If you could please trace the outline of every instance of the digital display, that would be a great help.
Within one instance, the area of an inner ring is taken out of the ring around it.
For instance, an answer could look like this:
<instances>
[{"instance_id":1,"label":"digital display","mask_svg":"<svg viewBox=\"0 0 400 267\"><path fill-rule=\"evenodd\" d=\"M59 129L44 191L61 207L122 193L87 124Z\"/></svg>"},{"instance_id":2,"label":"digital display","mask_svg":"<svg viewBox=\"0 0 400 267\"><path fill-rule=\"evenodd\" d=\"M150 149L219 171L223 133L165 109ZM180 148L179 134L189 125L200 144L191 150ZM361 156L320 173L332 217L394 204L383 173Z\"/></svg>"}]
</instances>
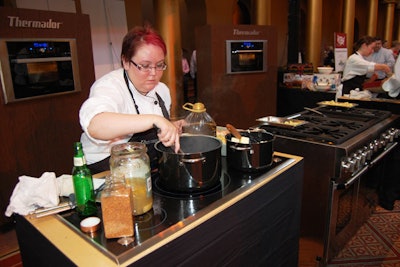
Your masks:
<instances>
[{"instance_id":1,"label":"digital display","mask_svg":"<svg viewBox=\"0 0 400 267\"><path fill-rule=\"evenodd\" d=\"M251 42L243 42L242 48L243 47L244 48L248 48L246 49L250 48L254 48L254 44Z\"/></svg>"},{"instance_id":2,"label":"digital display","mask_svg":"<svg viewBox=\"0 0 400 267\"><path fill-rule=\"evenodd\" d=\"M49 46L47 42L34 42L33 45L33 47L38 48L47 48Z\"/></svg>"}]
</instances>

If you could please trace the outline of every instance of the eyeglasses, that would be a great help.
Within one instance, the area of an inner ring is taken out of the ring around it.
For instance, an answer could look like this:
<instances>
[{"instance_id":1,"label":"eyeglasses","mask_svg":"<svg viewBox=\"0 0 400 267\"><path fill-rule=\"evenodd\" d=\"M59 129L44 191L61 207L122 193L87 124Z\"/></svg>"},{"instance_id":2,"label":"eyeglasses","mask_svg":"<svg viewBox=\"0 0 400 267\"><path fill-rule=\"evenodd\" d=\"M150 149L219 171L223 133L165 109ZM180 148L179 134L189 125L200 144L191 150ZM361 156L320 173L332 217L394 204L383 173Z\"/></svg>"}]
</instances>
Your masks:
<instances>
[{"instance_id":1,"label":"eyeglasses","mask_svg":"<svg viewBox=\"0 0 400 267\"><path fill-rule=\"evenodd\" d=\"M131 60L129 61L140 71L145 72L149 72L153 69L155 69L157 71L164 71L167 67L167 65L163 62L158 63L154 66L151 66L147 64L143 65L144 64L138 64Z\"/></svg>"}]
</instances>

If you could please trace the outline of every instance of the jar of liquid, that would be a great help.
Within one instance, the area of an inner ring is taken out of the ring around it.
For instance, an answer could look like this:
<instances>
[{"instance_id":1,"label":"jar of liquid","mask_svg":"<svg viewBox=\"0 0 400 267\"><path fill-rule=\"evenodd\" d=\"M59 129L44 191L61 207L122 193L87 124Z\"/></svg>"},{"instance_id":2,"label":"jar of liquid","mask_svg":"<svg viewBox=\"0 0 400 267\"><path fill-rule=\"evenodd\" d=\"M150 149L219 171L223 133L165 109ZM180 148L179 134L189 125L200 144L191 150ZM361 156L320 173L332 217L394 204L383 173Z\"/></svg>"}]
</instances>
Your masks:
<instances>
[{"instance_id":1,"label":"jar of liquid","mask_svg":"<svg viewBox=\"0 0 400 267\"><path fill-rule=\"evenodd\" d=\"M131 187L132 193L133 204L132 211L133 215L140 215L145 213L152 209L153 204L152 185L149 158L147 154L147 148L145 144L138 142L130 142L122 144L116 145L111 148L110 167L111 173L124 176L126 184Z\"/></svg>"},{"instance_id":2,"label":"jar of liquid","mask_svg":"<svg viewBox=\"0 0 400 267\"><path fill-rule=\"evenodd\" d=\"M191 112L186 116L184 124L182 128L182 133L196 134L205 135L216 136L216 123L212 118L206 111L206 109L203 103L196 103L194 104L190 103L185 103L182 107L187 110Z\"/></svg>"}]
</instances>

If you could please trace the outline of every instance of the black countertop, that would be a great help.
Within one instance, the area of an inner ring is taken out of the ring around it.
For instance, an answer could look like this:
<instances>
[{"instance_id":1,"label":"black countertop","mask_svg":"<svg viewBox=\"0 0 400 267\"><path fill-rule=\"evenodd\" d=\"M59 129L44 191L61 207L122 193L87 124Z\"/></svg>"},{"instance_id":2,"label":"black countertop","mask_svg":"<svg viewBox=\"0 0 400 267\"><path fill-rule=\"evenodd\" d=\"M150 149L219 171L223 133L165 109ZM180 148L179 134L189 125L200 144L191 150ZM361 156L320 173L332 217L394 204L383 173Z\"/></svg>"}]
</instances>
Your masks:
<instances>
[{"instance_id":1,"label":"black countertop","mask_svg":"<svg viewBox=\"0 0 400 267\"><path fill-rule=\"evenodd\" d=\"M176 194L165 191L157 185L157 178L153 183L153 197L154 201L152 210L143 215L135 216L135 239L133 243L127 246L123 246L118 243L118 239L105 239L102 229L91 235L85 234L81 232L79 226L81 219L75 211L67 212L58 216L61 221L66 224L107 256L119 262L123 262L133 255L144 251L167 236L172 234L183 226L194 222L207 214L214 209L223 205L239 195L248 192L249 189L264 181L273 175L279 172L293 162L293 159L287 158L275 154L272 166L260 172L246 172L230 169L226 166L226 158L222 156L222 167L221 184L205 192L190 194ZM99 206L99 211L97 216L101 218L101 209Z\"/></svg>"}]
</instances>

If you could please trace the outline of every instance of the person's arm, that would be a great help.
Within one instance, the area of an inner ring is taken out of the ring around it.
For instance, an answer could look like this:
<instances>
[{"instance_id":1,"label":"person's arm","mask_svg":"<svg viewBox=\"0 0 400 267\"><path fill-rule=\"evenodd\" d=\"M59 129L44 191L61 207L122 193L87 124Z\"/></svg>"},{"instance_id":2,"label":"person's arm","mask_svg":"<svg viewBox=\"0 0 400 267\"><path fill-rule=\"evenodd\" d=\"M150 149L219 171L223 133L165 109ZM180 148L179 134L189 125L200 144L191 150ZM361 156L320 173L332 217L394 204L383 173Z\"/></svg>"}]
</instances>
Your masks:
<instances>
[{"instance_id":1,"label":"person's arm","mask_svg":"<svg viewBox=\"0 0 400 267\"><path fill-rule=\"evenodd\" d=\"M159 140L166 146L175 145L175 149L179 149L179 129L172 123L163 117L158 115L144 114L139 115L135 114L124 114L108 112L102 112L93 117L88 127L89 134L94 138L102 140L111 140L123 136L143 132L156 126L160 130L158 134Z\"/></svg>"},{"instance_id":2,"label":"person's arm","mask_svg":"<svg viewBox=\"0 0 400 267\"><path fill-rule=\"evenodd\" d=\"M387 75L388 76L392 73L391 69L388 65L384 64L381 64L377 63L376 65L375 63L374 69L375 71L380 70L384 71Z\"/></svg>"}]
</instances>

